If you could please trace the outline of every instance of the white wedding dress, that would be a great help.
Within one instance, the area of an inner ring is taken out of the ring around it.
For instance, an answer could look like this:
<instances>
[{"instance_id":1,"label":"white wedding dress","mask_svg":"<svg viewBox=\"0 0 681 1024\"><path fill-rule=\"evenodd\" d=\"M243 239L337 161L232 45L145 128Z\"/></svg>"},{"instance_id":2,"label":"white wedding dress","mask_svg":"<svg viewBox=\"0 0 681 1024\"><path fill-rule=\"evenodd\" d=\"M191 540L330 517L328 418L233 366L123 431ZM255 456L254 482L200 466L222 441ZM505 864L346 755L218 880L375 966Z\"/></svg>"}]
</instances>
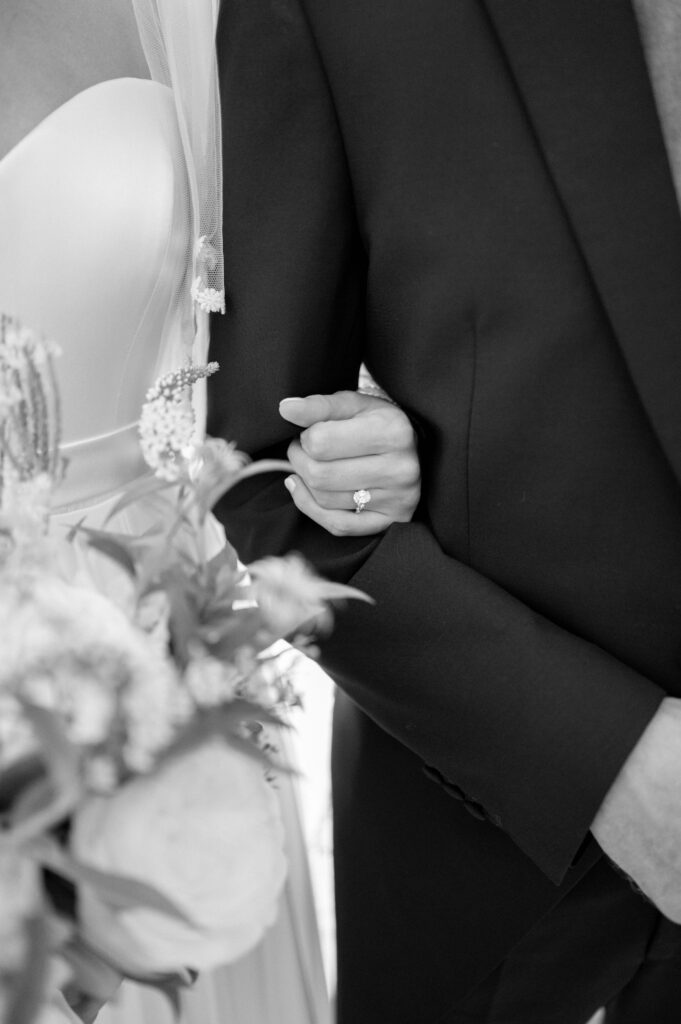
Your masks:
<instances>
[{"instance_id":1,"label":"white wedding dress","mask_svg":"<svg viewBox=\"0 0 681 1024\"><path fill-rule=\"evenodd\" d=\"M138 449L136 423L146 390L159 373L184 363L191 326L186 317L187 249L191 235L185 164L171 89L151 80L123 78L105 81L80 92L38 124L0 162L0 310L55 339L63 350L58 365L63 408L63 450L69 461L67 477L57 496L59 520L100 522L116 496L146 471ZM280 779L278 786L287 831L290 872L277 922L254 951L237 962L203 976L183 998L182 1024L327 1024L330 1018L306 857L292 782ZM156 992L125 982L118 1001L100 1013L100 1024L172 1024L170 1008Z\"/></svg>"}]
</instances>

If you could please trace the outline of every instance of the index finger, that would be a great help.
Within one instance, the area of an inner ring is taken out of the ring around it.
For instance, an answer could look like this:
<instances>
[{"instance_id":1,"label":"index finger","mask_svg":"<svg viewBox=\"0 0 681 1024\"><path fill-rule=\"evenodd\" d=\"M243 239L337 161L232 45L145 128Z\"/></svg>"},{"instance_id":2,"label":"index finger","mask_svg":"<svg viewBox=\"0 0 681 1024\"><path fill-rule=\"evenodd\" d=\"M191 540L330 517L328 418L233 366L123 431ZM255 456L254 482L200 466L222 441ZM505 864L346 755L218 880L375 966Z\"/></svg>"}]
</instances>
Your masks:
<instances>
[{"instance_id":1,"label":"index finger","mask_svg":"<svg viewBox=\"0 0 681 1024\"><path fill-rule=\"evenodd\" d=\"M322 421L351 419L367 407L367 398L355 391L342 391L327 395L316 394L301 398L297 397L285 398L280 402L279 411L283 418L303 428L309 427L313 424Z\"/></svg>"}]
</instances>

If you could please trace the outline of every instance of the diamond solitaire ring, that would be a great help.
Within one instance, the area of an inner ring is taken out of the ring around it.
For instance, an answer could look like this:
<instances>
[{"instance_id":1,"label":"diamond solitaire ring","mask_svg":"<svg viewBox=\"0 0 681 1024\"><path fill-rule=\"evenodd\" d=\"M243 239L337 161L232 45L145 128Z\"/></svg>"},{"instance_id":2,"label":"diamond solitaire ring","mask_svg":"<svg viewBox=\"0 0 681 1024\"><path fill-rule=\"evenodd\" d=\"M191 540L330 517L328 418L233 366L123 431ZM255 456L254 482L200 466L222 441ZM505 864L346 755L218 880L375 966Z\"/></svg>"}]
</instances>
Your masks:
<instances>
[{"instance_id":1,"label":"diamond solitaire ring","mask_svg":"<svg viewBox=\"0 0 681 1024\"><path fill-rule=\"evenodd\" d=\"M357 514L361 513L371 500L371 492L365 489L358 489L353 494L353 501L356 507L355 511Z\"/></svg>"}]
</instances>

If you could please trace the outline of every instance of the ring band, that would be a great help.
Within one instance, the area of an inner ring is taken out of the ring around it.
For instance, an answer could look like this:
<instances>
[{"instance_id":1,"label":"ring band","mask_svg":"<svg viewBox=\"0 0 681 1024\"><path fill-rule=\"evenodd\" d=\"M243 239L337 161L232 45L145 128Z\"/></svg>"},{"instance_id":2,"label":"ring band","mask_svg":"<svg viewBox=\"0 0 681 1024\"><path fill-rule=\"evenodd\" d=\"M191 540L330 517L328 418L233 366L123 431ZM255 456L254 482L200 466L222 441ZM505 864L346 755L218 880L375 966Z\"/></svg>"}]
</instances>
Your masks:
<instances>
[{"instance_id":1,"label":"ring band","mask_svg":"<svg viewBox=\"0 0 681 1024\"><path fill-rule=\"evenodd\" d=\"M356 508L355 510L357 514L361 513L371 500L371 492L365 489L359 489L354 492L352 497Z\"/></svg>"}]
</instances>

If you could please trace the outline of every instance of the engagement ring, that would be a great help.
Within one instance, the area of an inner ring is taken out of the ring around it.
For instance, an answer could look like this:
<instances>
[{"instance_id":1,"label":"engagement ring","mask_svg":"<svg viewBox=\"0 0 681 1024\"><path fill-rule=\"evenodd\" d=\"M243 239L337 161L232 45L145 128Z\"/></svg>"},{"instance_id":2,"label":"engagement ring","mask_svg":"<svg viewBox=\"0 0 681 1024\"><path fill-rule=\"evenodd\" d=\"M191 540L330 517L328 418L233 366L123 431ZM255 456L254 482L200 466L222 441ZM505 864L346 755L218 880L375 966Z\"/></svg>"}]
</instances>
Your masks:
<instances>
[{"instance_id":1,"label":"engagement ring","mask_svg":"<svg viewBox=\"0 0 681 1024\"><path fill-rule=\"evenodd\" d=\"M361 513L371 500L371 492L365 489L359 489L353 493L353 501L356 507L356 512L357 514Z\"/></svg>"}]
</instances>

